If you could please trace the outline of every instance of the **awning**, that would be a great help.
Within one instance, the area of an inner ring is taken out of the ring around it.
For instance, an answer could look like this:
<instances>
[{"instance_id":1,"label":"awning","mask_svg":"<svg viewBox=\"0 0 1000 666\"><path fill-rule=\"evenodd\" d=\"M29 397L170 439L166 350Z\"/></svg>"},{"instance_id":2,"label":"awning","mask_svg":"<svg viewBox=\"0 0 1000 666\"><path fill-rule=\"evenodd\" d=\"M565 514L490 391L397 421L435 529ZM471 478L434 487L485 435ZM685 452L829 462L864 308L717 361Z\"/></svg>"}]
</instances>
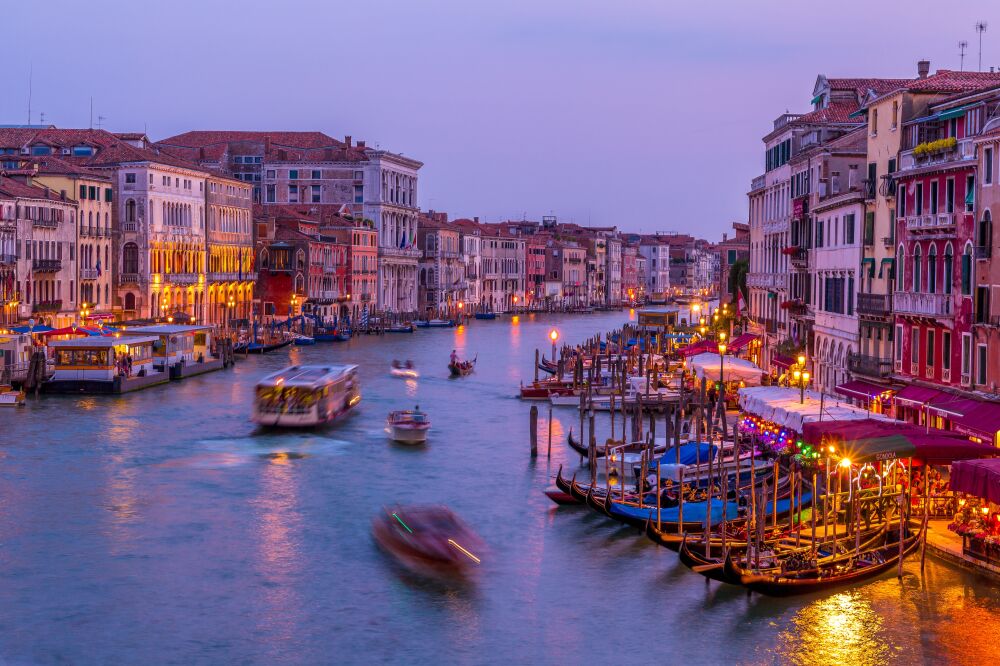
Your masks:
<instances>
[{"instance_id":1,"label":"awning","mask_svg":"<svg viewBox=\"0 0 1000 666\"><path fill-rule=\"evenodd\" d=\"M866 264L868 264L869 277L874 277L875 271L875 258L863 258L861 261L861 270L863 275L864 269Z\"/></svg>"},{"instance_id":2,"label":"awning","mask_svg":"<svg viewBox=\"0 0 1000 666\"><path fill-rule=\"evenodd\" d=\"M992 443L996 435L1000 430L1000 403L973 401L979 403L961 415L952 419L952 428L957 432L987 439Z\"/></svg>"},{"instance_id":3,"label":"awning","mask_svg":"<svg viewBox=\"0 0 1000 666\"><path fill-rule=\"evenodd\" d=\"M686 357L704 353L709 353L718 354L718 347L714 341L702 340L695 343L677 350L677 353Z\"/></svg>"},{"instance_id":4,"label":"awning","mask_svg":"<svg viewBox=\"0 0 1000 666\"><path fill-rule=\"evenodd\" d=\"M933 399L926 405L926 409L951 419L962 416L967 413L979 407L980 401L969 398L965 398L948 393L942 391L941 395Z\"/></svg>"},{"instance_id":5,"label":"awning","mask_svg":"<svg viewBox=\"0 0 1000 666\"><path fill-rule=\"evenodd\" d=\"M866 400L870 400L879 396L886 392L891 390L883 386L860 380L852 380L835 387L836 392L849 398Z\"/></svg>"},{"instance_id":6,"label":"awning","mask_svg":"<svg viewBox=\"0 0 1000 666\"><path fill-rule=\"evenodd\" d=\"M52 329L45 332L41 335L48 337L50 336L65 335L92 336L99 336L102 334L95 329L92 329L84 327L78 327L75 329L70 326L57 329Z\"/></svg>"},{"instance_id":7,"label":"awning","mask_svg":"<svg viewBox=\"0 0 1000 666\"><path fill-rule=\"evenodd\" d=\"M747 360L727 355L724 362L718 354L706 353L697 355L689 360L689 366L699 379L706 379L710 381L743 381L749 386L755 386L760 384L761 376L763 371L755 364Z\"/></svg>"},{"instance_id":8,"label":"awning","mask_svg":"<svg viewBox=\"0 0 1000 666\"><path fill-rule=\"evenodd\" d=\"M760 336L750 333L745 333L739 336L738 336L731 341L728 347L729 351L734 353L740 351L751 344L751 343L760 339Z\"/></svg>"},{"instance_id":9,"label":"awning","mask_svg":"<svg viewBox=\"0 0 1000 666\"><path fill-rule=\"evenodd\" d=\"M883 258L881 261L878 276L880 279L884 277L884 271L887 263L889 267L889 278L895 278L895 258Z\"/></svg>"},{"instance_id":10,"label":"awning","mask_svg":"<svg viewBox=\"0 0 1000 666\"><path fill-rule=\"evenodd\" d=\"M859 109L849 114L848 118L855 118L860 117L866 114L867 113L867 109Z\"/></svg>"},{"instance_id":11,"label":"awning","mask_svg":"<svg viewBox=\"0 0 1000 666\"><path fill-rule=\"evenodd\" d=\"M937 116L937 120L947 120L963 116L972 105L968 105L941 112Z\"/></svg>"},{"instance_id":12,"label":"awning","mask_svg":"<svg viewBox=\"0 0 1000 666\"><path fill-rule=\"evenodd\" d=\"M757 416L764 420L797 432L802 432L803 424L815 421L871 420L890 421L889 417L839 401L840 399L827 396L808 390L801 392L796 388L773 386L741 388L738 392L740 406L743 411Z\"/></svg>"},{"instance_id":13,"label":"awning","mask_svg":"<svg viewBox=\"0 0 1000 666\"><path fill-rule=\"evenodd\" d=\"M895 401L918 406L921 406L928 403L942 394L942 392L936 389L914 385L909 385L896 394Z\"/></svg>"},{"instance_id":14,"label":"awning","mask_svg":"<svg viewBox=\"0 0 1000 666\"><path fill-rule=\"evenodd\" d=\"M955 433L902 422L869 420L839 421L811 421L804 424L802 434L805 441L813 445L835 446L837 455L854 463L912 457L927 462L945 464L958 460L988 457L1000 452L990 445L973 442Z\"/></svg>"},{"instance_id":15,"label":"awning","mask_svg":"<svg viewBox=\"0 0 1000 666\"><path fill-rule=\"evenodd\" d=\"M798 359L787 356L776 354L771 358L771 364L779 368L787 369L796 364Z\"/></svg>"},{"instance_id":16,"label":"awning","mask_svg":"<svg viewBox=\"0 0 1000 666\"><path fill-rule=\"evenodd\" d=\"M44 325L37 325L32 328L26 326L18 326L12 327L9 329L18 333L29 333L29 331L34 334L38 334L53 330L52 327Z\"/></svg>"},{"instance_id":17,"label":"awning","mask_svg":"<svg viewBox=\"0 0 1000 666\"><path fill-rule=\"evenodd\" d=\"M994 503L1000 503L1000 459L995 459L968 460L958 461L951 468L949 482L951 490L965 493L982 498Z\"/></svg>"}]
</instances>

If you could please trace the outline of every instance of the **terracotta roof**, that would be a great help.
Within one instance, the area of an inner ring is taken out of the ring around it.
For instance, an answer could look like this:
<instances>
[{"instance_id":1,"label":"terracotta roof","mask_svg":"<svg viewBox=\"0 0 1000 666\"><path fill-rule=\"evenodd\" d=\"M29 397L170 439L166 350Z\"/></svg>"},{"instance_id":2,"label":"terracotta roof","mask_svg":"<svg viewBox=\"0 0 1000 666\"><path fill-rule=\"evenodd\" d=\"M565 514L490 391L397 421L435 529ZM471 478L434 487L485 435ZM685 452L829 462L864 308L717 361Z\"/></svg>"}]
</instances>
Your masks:
<instances>
[{"instance_id":1,"label":"terracotta roof","mask_svg":"<svg viewBox=\"0 0 1000 666\"><path fill-rule=\"evenodd\" d=\"M911 81L905 88L910 91L939 92L969 92L1000 85L1000 73L945 70L939 70L934 74L922 79L918 78Z\"/></svg>"},{"instance_id":2,"label":"terracotta roof","mask_svg":"<svg viewBox=\"0 0 1000 666\"><path fill-rule=\"evenodd\" d=\"M68 148L84 144L96 147L95 154L90 156L63 156L62 158L74 164L95 167L106 167L122 163L150 161L172 166L198 170L203 170L198 165L162 152L155 148L141 148L130 145L116 135L101 129L46 129L0 128L0 148L21 148L39 143Z\"/></svg>"},{"instance_id":3,"label":"terracotta roof","mask_svg":"<svg viewBox=\"0 0 1000 666\"><path fill-rule=\"evenodd\" d=\"M826 80L832 90L851 90L856 92L861 96L865 95L869 91L873 91L877 94L881 95L904 86L912 79L856 78L830 78Z\"/></svg>"},{"instance_id":4,"label":"terracotta roof","mask_svg":"<svg viewBox=\"0 0 1000 666\"><path fill-rule=\"evenodd\" d=\"M77 164L73 163L55 156L3 155L0 160L7 161L17 161L27 169L33 169L34 164L38 166L37 173L43 175L48 174L71 175L78 175L97 180L105 180L110 181L110 177L105 173Z\"/></svg>"},{"instance_id":5,"label":"terracotta roof","mask_svg":"<svg viewBox=\"0 0 1000 666\"><path fill-rule=\"evenodd\" d=\"M858 109L858 104L853 102L845 102L833 101L825 108L813 111L802 115L794 120L791 124L815 124L828 123L851 124L862 124L865 122L863 118L852 118L849 116Z\"/></svg>"},{"instance_id":6,"label":"terracotta roof","mask_svg":"<svg viewBox=\"0 0 1000 666\"><path fill-rule=\"evenodd\" d=\"M22 198L45 199L52 201L57 201L67 203L75 203L75 200L68 198L64 199L57 193L53 190L38 186L28 184L18 179L0 176L0 197L7 198Z\"/></svg>"},{"instance_id":7,"label":"terracotta roof","mask_svg":"<svg viewBox=\"0 0 1000 666\"><path fill-rule=\"evenodd\" d=\"M161 140L161 143L192 148L205 147L210 145L237 142L257 142L262 143L268 138L273 145L277 145L288 148L307 149L313 149L330 147L343 148L344 143L321 132L311 131L240 131L224 130L220 131L204 130L194 130Z\"/></svg>"}]
</instances>

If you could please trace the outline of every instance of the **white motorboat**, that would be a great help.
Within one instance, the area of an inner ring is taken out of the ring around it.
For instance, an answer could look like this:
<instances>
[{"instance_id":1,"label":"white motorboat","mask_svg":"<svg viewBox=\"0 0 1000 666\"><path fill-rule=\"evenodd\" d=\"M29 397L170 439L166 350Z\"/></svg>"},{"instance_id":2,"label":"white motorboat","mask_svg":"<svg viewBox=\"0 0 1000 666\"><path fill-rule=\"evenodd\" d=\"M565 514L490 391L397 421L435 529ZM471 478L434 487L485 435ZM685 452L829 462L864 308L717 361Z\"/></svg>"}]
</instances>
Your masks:
<instances>
[{"instance_id":1,"label":"white motorboat","mask_svg":"<svg viewBox=\"0 0 1000 666\"><path fill-rule=\"evenodd\" d=\"M390 376L407 379L416 379L420 376L418 371L408 361L406 366L397 361L394 361L390 370Z\"/></svg>"},{"instance_id":2,"label":"white motorboat","mask_svg":"<svg viewBox=\"0 0 1000 666\"><path fill-rule=\"evenodd\" d=\"M10 385L0 385L0 407L11 407L24 406L25 402L25 394L23 390L14 390Z\"/></svg>"},{"instance_id":3,"label":"white motorboat","mask_svg":"<svg viewBox=\"0 0 1000 666\"><path fill-rule=\"evenodd\" d=\"M419 406L412 410L391 411L386 421L386 431L393 441L410 444L425 443L431 424L426 413L419 410Z\"/></svg>"},{"instance_id":4,"label":"white motorboat","mask_svg":"<svg viewBox=\"0 0 1000 666\"><path fill-rule=\"evenodd\" d=\"M348 414L361 400L360 387L356 365L334 365L326 366L305 365L289 367L265 377L256 384L252 421L265 426L298 427L317 426L335 421Z\"/></svg>"}]
</instances>

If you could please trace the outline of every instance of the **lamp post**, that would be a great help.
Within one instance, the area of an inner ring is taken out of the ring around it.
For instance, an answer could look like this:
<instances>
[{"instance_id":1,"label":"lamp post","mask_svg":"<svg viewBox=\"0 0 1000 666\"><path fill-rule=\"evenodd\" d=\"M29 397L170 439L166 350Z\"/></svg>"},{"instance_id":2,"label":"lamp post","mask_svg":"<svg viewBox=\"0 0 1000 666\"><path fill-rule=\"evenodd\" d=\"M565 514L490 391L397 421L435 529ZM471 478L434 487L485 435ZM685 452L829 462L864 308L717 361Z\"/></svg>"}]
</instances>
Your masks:
<instances>
[{"instance_id":1,"label":"lamp post","mask_svg":"<svg viewBox=\"0 0 1000 666\"><path fill-rule=\"evenodd\" d=\"M720 358L720 399L725 406L725 394L724 371L724 360L727 347L724 341L719 343L718 347Z\"/></svg>"},{"instance_id":2,"label":"lamp post","mask_svg":"<svg viewBox=\"0 0 1000 666\"><path fill-rule=\"evenodd\" d=\"M551 341L552 347L552 354L551 358L552 362L555 362L556 350L556 344L559 337L558 331L554 328L549 332L549 337Z\"/></svg>"}]
</instances>

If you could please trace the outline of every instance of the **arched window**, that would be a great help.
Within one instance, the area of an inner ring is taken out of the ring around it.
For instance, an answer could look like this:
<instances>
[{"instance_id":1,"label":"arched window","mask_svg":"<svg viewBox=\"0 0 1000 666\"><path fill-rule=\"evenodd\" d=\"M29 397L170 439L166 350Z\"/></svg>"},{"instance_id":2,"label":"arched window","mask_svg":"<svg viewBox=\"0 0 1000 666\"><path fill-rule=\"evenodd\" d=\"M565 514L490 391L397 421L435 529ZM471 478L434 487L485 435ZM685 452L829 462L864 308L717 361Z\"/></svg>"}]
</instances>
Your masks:
<instances>
[{"instance_id":1,"label":"arched window","mask_svg":"<svg viewBox=\"0 0 1000 666\"><path fill-rule=\"evenodd\" d=\"M972 291L972 277L973 251L971 242L967 242L962 256L961 273L961 290L963 295L971 295Z\"/></svg>"},{"instance_id":2,"label":"arched window","mask_svg":"<svg viewBox=\"0 0 1000 666\"><path fill-rule=\"evenodd\" d=\"M135 295L130 292L126 292L124 296L123 303L124 309L130 311L135 310Z\"/></svg>"},{"instance_id":3,"label":"arched window","mask_svg":"<svg viewBox=\"0 0 1000 666\"><path fill-rule=\"evenodd\" d=\"M296 265L298 270L305 270L305 254L303 250L299 249L296 254Z\"/></svg>"},{"instance_id":4,"label":"arched window","mask_svg":"<svg viewBox=\"0 0 1000 666\"><path fill-rule=\"evenodd\" d=\"M945 248L943 272L942 293L949 294L953 293L953 277L954 261L952 245L949 241Z\"/></svg>"},{"instance_id":5,"label":"arched window","mask_svg":"<svg viewBox=\"0 0 1000 666\"><path fill-rule=\"evenodd\" d=\"M917 244L914 248L913 257L912 290L915 294L921 292L922 278L922 255L920 246Z\"/></svg>"},{"instance_id":6,"label":"arched window","mask_svg":"<svg viewBox=\"0 0 1000 666\"><path fill-rule=\"evenodd\" d=\"M904 274L905 262L905 253L904 249L901 245L897 250L897 254L895 270L895 286L896 290L901 292L905 290Z\"/></svg>"},{"instance_id":7,"label":"arched window","mask_svg":"<svg viewBox=\"0 0 1000 666\"><path fill-rule=\"evenodd\" d=\"M929 249L927 260L927 289L928 293L936 293L937 279L937 256L936 245L932 244Z\"/></svg>"},{"instance_id":8,"label":"arched window","mask_svg":"<svg viewBox=\"0 0 1000 666\"><path fill-rule=\"evenodd\" d=\"M136 202L132 199L127 199L125 206L125 218L126 222L135 222L137 218L136 217Z\"/></svg>"},{"instance_id":9,"label":"arched window","mask_svg":"<svg viewBox=\"0 0 1000 666\"><path fill-rule=\"evenodd\" d=\"M267 249L262 249L258 257L258 269L263 270L268 268L269 260L269 254Z\"/></svg>"},{"instance_id":10,"label":"arched window","mask_svg":"<svg viewBox=\"0 0 1000 666\"><path fill-rule=\"evenodd\" d=\"M138 246L132 242L124 244L123 251L123 273L138 273L139 271Z\"/></svg>"}]
</instances>

